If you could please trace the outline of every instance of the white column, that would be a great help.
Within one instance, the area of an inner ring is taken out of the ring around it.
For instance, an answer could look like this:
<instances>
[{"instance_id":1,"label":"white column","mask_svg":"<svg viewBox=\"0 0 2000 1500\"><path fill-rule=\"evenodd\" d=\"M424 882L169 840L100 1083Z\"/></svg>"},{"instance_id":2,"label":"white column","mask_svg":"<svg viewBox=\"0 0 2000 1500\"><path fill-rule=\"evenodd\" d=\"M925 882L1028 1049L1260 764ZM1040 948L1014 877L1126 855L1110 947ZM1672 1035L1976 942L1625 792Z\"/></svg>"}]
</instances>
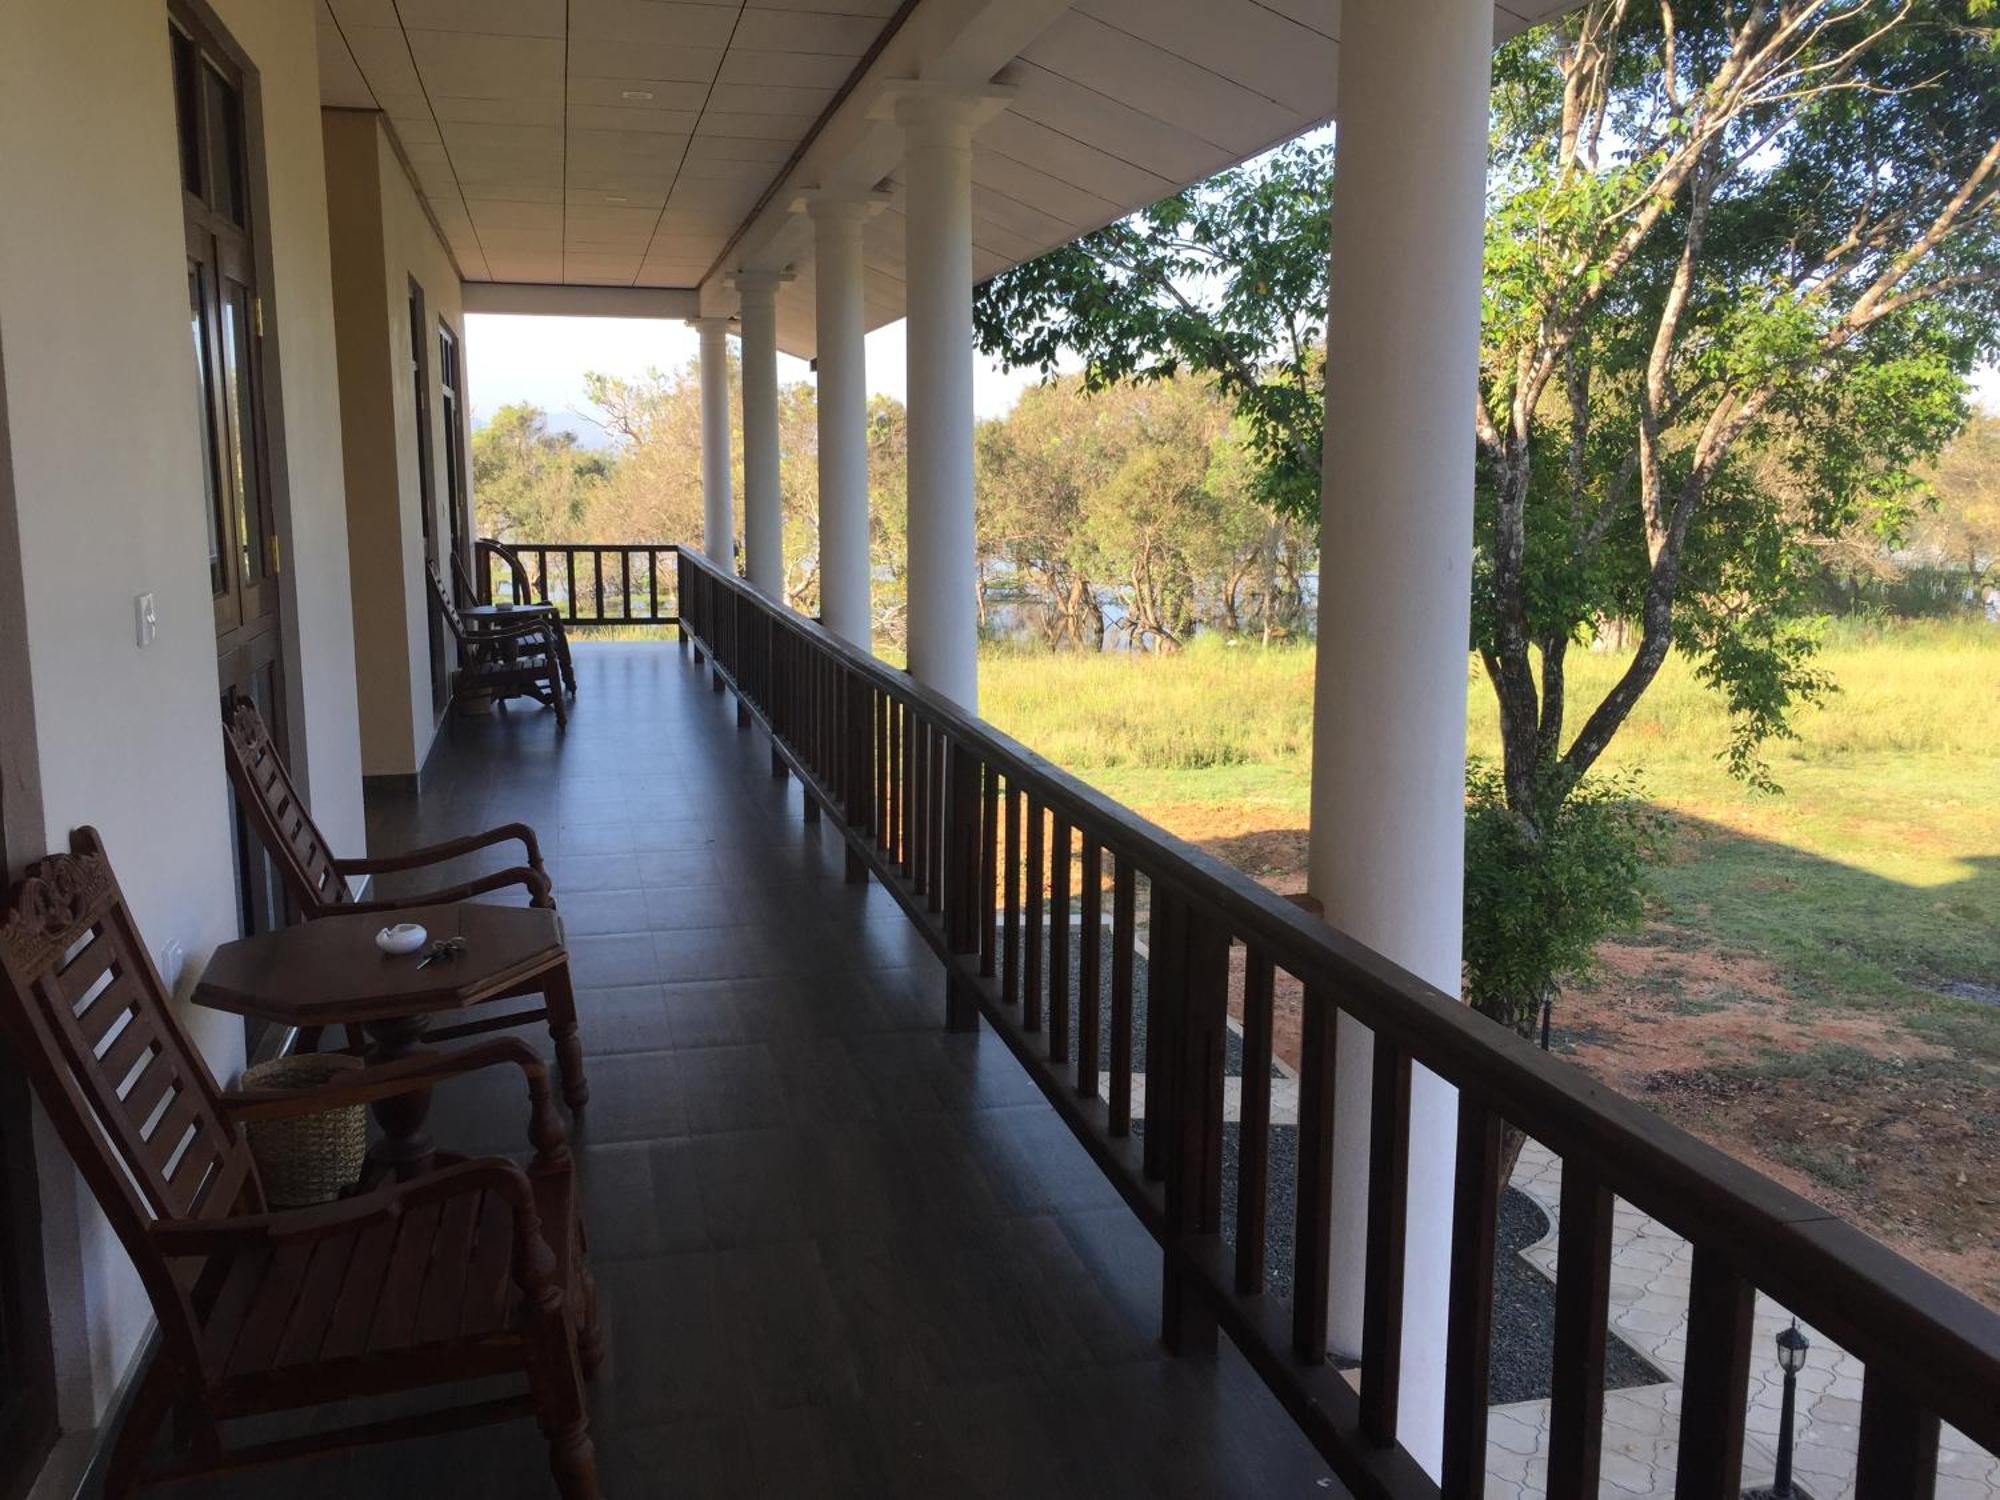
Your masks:
<instances>
[{"instance_id":1,"label":"white column","mask_svg":"<svg viewBox=\"0 0 2000 1500\"><path fill-rule=\"evenodd\" d=\"M973 470L973 377L971 179L973 96L926 92L899 99L896 119L905 131L908 439L908 663L914 677L972 711L977 712L977 641Z\"/></svg>"},{"instance_id":2,"label":"white column","mask_svg":"<svg viewBox=\"0 0 2000 1500\"><path fill-rule=\"evenodd\" d=\"M1460 992L1464 778L1474 475L1471 418L1476 392L1492 15L1490 0L1347 0L1342 15L1332 240L1309 881L1330 922L1453 996ZM1439 1463L1456 1092L1420 1068L1413 1084L1400 1440L1436 1476ZM1349 1353L1360 1346L1371 1050L1367 1032L1343 1019L1338 1039L1330 1340Z\"/></svg>"},{"instance_id":3,"label":"white column","mask_svg":"<svg viewBox=\"0 0 2000 1500\"><path fill-rule=\"evenodd\" d=\"M745 576L777 601L785 597L777 397L775 294L781 276L770 272L743 272L733 278L740 297L744 463L744 510Z\"/></svg>"},{"instance_id":4,"label":"white column","mask_svg":"<svg viewBox=\"0 0 2000 1500\"><path fill-rule=\"evenodd\" d=\"M873 647L870 587L867 403L864 343L865 323L861 229L869 204L859 197L815 196L807 202L814 229L821 618L828 628L865 651Z\"/></svg>"},{"instance_id":5,"label":"white column","mask_svg":"<svg viewBox=\"0 0 2000 1500\"><path fill-rule=\"evenodd\" d=\"M733 549L734 530L727 342L728 318L711 316L689 320L700 334L699 363L701 415L703 508L704 514L703 549L707 556L726 570L734 570Z\"/></svg>"}]
</instances>

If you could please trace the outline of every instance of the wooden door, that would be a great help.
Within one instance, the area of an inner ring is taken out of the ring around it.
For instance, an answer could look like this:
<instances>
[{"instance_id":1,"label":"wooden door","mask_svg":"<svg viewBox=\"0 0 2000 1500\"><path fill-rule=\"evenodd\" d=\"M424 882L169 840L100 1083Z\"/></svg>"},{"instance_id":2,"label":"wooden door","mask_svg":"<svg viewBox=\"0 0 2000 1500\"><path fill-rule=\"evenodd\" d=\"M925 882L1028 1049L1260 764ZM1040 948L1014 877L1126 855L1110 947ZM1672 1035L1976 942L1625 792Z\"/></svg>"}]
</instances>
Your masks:
<instances>
[{"instance_id":1,"label":"wooden door","mask_svg":"<svg viewBox=\"0 0 2000 1500\"><path fill-rule=\"evenodd\" d=\"M269 311L259 285L254 212L244 76L222 41L176 7L170 25L186 238L189 321L204 482L204 517L217 644L219 688L235 688L257 701L282 751L286 742L280 579L283 558L276 518L265 399L264 328ZM287 910L275 871L238 814L235 818L242 928L255 933L283 923Z\"/></svg>"},{"instance_id":2,"label":"wooden door","mask_svg":"<svg viewBox=\"0 0 2000 1500\"><path fill-rule=\"evenodd\" d=\"M42 1256L40 1206L32 1143L29 1096L24 1074L0 1042L0 1500L11 1500L25 1493L54 1442L57 1430L54 1374ZM6 819L0 815L0 887L15 867L13 852L6 847ZM0 774L0 789L9 778Z\"/></svg>"}]
</instances>

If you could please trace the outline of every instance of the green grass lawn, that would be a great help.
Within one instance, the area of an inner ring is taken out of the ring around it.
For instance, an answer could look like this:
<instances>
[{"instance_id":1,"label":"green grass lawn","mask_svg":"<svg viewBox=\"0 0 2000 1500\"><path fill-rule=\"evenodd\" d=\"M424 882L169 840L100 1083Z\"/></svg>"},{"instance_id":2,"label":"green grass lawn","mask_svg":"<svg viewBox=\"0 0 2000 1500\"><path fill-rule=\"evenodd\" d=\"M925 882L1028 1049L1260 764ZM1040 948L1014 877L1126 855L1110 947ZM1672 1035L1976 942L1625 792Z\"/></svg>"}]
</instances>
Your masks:
<instances>
[{"instance_id":1,"label":"green grass lawn","mask_svg":"<svg viewBox=\"0 0 2000 1500\"><path fill-rule=\"evenodd\" d=\"M1672 859L1654 872L1658 917L1724 949L1752 952L1780 966L1800 1004L1898 1007L1911 1024L1978 1056L2000 1059L2000 1009L1937 995L1952 983L2000 988L2000 630L1976 625L1837 629L1819 659L1840 690L1796 718L1797 740L1772 746L1768 761L1782 794L1760 792L1732 779L1716 756L1728 741L1727 715L1684 660L1671 660L1608 752L1605 765L1638 770L1648 795L1681 821ZM1235 816L1245 831L1306 825L1313 648L1204 643L1180 656L1053 655L992 647L982 661L982 711L1003 728L1105 791L1163 822ZM1618 654L1579 651L1571 655L1571 711L1586 713L1625 664ZM1468 664L1471 751L1497 755L1494 703L1486 681Z\"/></svg>"}]
</instances>

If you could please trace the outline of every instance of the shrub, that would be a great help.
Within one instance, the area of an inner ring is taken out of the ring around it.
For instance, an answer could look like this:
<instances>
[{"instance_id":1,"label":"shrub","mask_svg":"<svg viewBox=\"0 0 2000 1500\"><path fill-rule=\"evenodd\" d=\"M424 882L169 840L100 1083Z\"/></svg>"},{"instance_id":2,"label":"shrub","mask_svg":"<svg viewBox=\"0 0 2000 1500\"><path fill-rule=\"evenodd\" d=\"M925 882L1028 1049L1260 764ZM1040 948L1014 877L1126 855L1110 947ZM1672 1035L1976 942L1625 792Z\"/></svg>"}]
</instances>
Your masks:
<instances>
[{"instance_id":1,"label":"shrub","mask_svg":"<svg viewBox=\"0 0 2000 1500\"><path fill-rule=\"evenodd\" d=\"M1589 778L1532 820L1507 806L1499 767L1476 756L1469 764L1467 779L1464 965L1467 997L1476 1010L1526 1036L1532 1036L1540 1010L1560 982L1590 973L1598 943L1611 934L1636 928L1644 917L1644 870L1659 852L1667 821L1639 798L1636 779L1628 773Z\"/></svg>"}]
</instances>

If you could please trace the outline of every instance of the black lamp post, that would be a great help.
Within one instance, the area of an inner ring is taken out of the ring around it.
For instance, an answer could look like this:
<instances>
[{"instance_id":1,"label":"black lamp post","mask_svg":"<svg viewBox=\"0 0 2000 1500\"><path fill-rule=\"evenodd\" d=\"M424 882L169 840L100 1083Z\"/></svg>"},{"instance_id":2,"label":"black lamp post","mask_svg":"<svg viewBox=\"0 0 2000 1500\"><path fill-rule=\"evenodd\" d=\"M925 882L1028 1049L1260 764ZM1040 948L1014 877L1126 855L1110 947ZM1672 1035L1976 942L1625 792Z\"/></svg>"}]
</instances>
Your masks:
<instances>
[{"instance_id":1,"label":"black lamp post","mask_svg":"<svg viewBox=\"0 0 2000 1500\"><path fill-rule=\"evenodd\" d=\"M1795 1493L1792 1481L1796 1379L1805 1362L1810 1345L1794 1320L1776 1335L1777 1356L1783 1379L1774 1481L1770 1493L1774 1500L1794 1500Z\"/></svg>"}]
</instances>

